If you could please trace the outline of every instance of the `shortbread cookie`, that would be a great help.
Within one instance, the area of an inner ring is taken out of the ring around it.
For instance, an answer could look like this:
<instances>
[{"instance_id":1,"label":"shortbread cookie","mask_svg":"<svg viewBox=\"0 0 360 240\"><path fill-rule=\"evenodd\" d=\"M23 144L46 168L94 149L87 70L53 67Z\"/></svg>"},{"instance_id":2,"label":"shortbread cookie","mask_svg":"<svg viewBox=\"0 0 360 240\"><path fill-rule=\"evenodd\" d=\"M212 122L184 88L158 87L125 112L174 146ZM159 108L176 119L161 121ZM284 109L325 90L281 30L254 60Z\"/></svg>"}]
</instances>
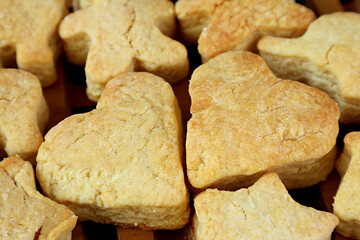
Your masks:
<instances>
[{"instance_id":1,"label":"shortbread cookie","mask_svg":"<svg viewBox=\"0 0 360 240\"><path fill-rule=\"evenodd\" d=\"M228 1L224 0L179 0L176 4L176 13L180 23L181 29L185 39L190 42L195 42L198 37L198 50L204 62L223 52L235 49L256 51L256 42L263 36L268 35L287 37L297 37L304 33L308 26L315 18L315 14L309 9L291 0L232 0Z\"/></svg>"},{"instance_id":2,"label":"shortbread cookie","mask_svg":"<svg viewBox=\"0 0 360 240\"><path fill-rule=\"evenodd\" d=\"M192 186L201 189L205 188L234 189L251 185L265 171L275 171L280 177L287 188L304 188L325 179L332 170L335 156L335 147L338 128L339 110L336 103L325 93L317 89L295 81L281 80L274 76L260 56L249 52L237 51L232 51L220 55L195 70L190 81L189 90L192 102L191 108L192 118L188 123L186 147L187 152L186 157L188 178Z\"/></svg>"},{"instance_id":3,"label":"shortbread cookie","mask_svg":"<svg viewBox=\"0 0 360 240\"><path fill-rule=\"evenodd\" d=\"M345 144L344 151L338 161L336 166L341 175L343 176L338 190L334 200L334 214L339 218L340 222L336 230L338 232L344 236L353 238L360 239L360 174L359 176L360 168L360 132L351 132L345 136L344 141Z\"/></svg>"},{"instance_id":4,"label":"shortbread cookie","mask_svg":"<svg viewBox=\"0 0 360 240\"><path fill-rule=\"evenodd\" d=\"M50 130L45 137L45 142L41 145L37 158L37 175L43 191L53 199L68 206L79 216L80 220L91 220L96 222L111 223L125 227L140 227L144 229L174 229L183 227L187 223L189 215L188 194L184 181L182 162L181 119L177 101L170 85L160 78L148 73L123 73L108 83L97 105L97 109L85 114L74 115L66 119Z\"/></svg>"},{"instance_id":5,"label":"shortbread cookie","mask_svg":"<svg viewBox=\"0 0 360 240\"><path fill-rule=\"evenodd\" d=\"M16 57L16 63L19 68L30 72L37 76L43 86L47 86L53 83L56 79L55 60L59 54L60 49L59 38L57 32L57 28L60 21L67 12L64 0L0 0L0 65L12 65Z\"/></svg>"},{"instance_id":6,"label":"shortbread cookie","mask_svg":"<svg viewBox=\"0 0 360 240\"><path fill-rule=\"evenodd\" d=\"M308 30L302 37L294 39L290 39L270 37L266 37L261 40L258 45L261 55L265 60L272 71L279 77L300 81L320 89L328 93L339 105L341 112L341 116L340 121L345 124L356 123L360 123L360 43L358 39L360 38L360 14L348 12L340 12L332 14L323 15L311 24Z\"/></svg>"},{"instance_id":7,"label":"shortbread cookie","mask_svg":"<svg viewBox=\"0 0 360 240\"><path fill-rule=\"evenodd\" d=\"M42 132L48 123L49 116L49 112L47 104L43 95L41 86L39 80L32 74L21 70L13 69L0 69L0 149L5 151L8 156L18 155L24 159L35 163L35 158L39 147L43 140Z\"/></svg>"},{"instance_id":8,"label":"shortbread cookie","mask_svg":"<svg viewBox=\"0 0 360 240\"><path fill-rule=\"evenodd\" d=\"M71 231L76 226L77 218L68 208L49 199L40 194L36 189L34 174L31 164L17 157L9 157L0 162L0 228L0 240L28 239L71 240Z\"/></svg>"},{"instance_id":9,"label":"shortbread cookie","mask_svg":"<svg viewBox=\"0 0 360 240\"><path fill-rule=\"evenodd\" d=\"M94 0L89 6L65 17L60 27L60 35L63 40L68 59L72 63L85 66L87 82L87 94L91 100L97 101L107 82L120 73L135 71L146 71L165 78L168 82L172 83L185 78L188 72L188 61L186 48L180 43L168 37L174 34L175 27L174 4L168 0L110 0L106 1L100 0Z\"/></svg>"},{"instance_id":10,"label":"shortbread cookie","mask_svg":"<svg viewBox=\"0 0 360 240\"><path fill-rule=\"evenodd\" d=\"M331 235L339 220L333 214L316 210L312 208L303 206L293 200L280 180L275 173L267 173L262 177L252 186L247 189L241 189L235 192L221 191L214 189L209 189L195 197L194 204L196 213L193 219L193 239L198 240L226 240L231 239L235 240L245 239L249 240L268 239L283 239L322 240L331 239Z\"/></svg>"}]
</instances>

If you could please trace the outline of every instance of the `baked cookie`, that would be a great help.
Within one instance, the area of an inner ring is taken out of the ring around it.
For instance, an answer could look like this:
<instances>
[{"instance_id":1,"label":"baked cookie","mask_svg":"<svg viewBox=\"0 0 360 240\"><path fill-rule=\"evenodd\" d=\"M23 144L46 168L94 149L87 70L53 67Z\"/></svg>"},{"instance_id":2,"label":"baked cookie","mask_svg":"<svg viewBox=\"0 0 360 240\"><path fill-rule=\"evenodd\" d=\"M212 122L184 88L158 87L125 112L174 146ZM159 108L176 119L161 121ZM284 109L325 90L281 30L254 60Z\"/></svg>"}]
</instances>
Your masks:
<instances>
[{"instance_id":1,"label":"baked cookie","mask_svg":"<svg viewBox=\"0 0 360 240\"><path fill-rule=\"evenodd\" d=\"M221 191L214 189L209 189L195 197L194 204L196 213L193 219L192 231L193 239L200 240L211 240L246 239L250 240L254 239L295 239L320 240L331 239L331 235L339 220L333 214L316 210L312 208L303 206L293 200L280 180L275 173L266 173L252 186L247 189L241 189L235 192Z\"/></svg>"},{"instance_id":2,"label":"baked cookie","mask_svg":"<svg viewBox=\"0 0 360 240\"><path fill-rule=\"evenodd\" d=\"M145 229L174 229L183 227L187 222L189 217L188 192L184 182L184 175L182 167L182 136L180 111L171 86L162 79L149 73L132 73L122 73L108 83L97 105L97 109L88 113L75 115L69 117L50 130L45 137L45 142L41 145L37 158L37 175L41 186L45 193L51 198L66 205L76 213L81 220L91 220L96 222L111 223L125 227L139 227Z\"/></svg>"},{"instance_id":3,"label":"baked cookie","mask_svg":"<svg viewBox=\"0 0 360 240\"><path fill-rule=\"evenodd\" d=\"M0 0L0 65L10 66L17 64L18 68L32 73L38 77L43 87L54 83L56 79L56 70L55 61L59 54L61 46L57 32L57 28L60 21L67 12L64 0Z\"/></svg>"},{"instance_id":4,"label":"baked cookie","mask_svg":"<svg viewBox=\"0 0 360 240\"><path fill-rule=\"evenodd\" d=\"M49 112L47 104L43 95L41 86L39 80L32 74L21 70L13 69L0 69L0 149L3 153L1 154L11 156L18 155L22 158L31 162L34 164L36 155L39 147L43 140L42 132L48 123L49 116Z\"/></svg>"},{"instance_id":5,"label":"baked cookie","mask_svg":"<svg viewBox=\"0 0 360 240\"><path fill-rule=\"evenodd\" d=\"M313 185L326 178L333 168L334 159L336 154L335 147L338 129L339 110L336 103L325 93L317 89L295 81L281 80L274 76L260 56L249 52L237 51L231 51L220 55L195 70L191 78L189 89L192 103L191 108L192 117L188 123L186 145L186 158L188 178L192 186L199 189L210 188L228 189L233 190L249 186L266 171L275 171L280 177L288 189L301 188Z\"/></svg>"},{"instance_id":6,"label":"baked cookie","mask_svg":"<svg viewBox=\"0 0 360 240\"><path fill-rule=\"evenodd\" d=\"M286 37L297 37L304 33L308 26L315 18L315 14L309 9L299 4L292 0L232 0L228 1L224 0L179 0L176 4L176 12L184 39L191 43L195 43L198 38L198 49L203 61L204 62L223 52L235 49L256 51L256 43L262 36L271 35Z\"/></svg>"},{"instance_id":7,"label":"baked cookie","mask_svg":"<svg viewBox=\"0 0 360 240\"><path fill-rule=\"evenodd\" d=\"M146 71L165 78L168 82L172 83L185 78L188 72L188 61L186 48L180 43L168 37L173 35L175 28L174 4L168 0L155 0L151 1L145 0L93 0L87 7L65 17L59 29L60 35L64 42L64 47L69 61L75 64L84 65L87 81L87 93L90 100L97 101L107 82L120 73L135 71Z\"/></svg>"},{"instance_id":8,"label":"baked cookie","mask_svg":"<svg viewBox=\"0 0 360 240\"><path fill-rule=\"evenodd\" d=\"M261 55L265 60L272 71L279 77L300 81L320 89L328 93L339 105L341 112L340 122L346 124L355 123L360 124L360 44L358 40L360 37L360 14L349 12L339 12L331 14L325 15L320 17L310 25L309 29L302 37L294 39L290 39L270 37L265 37L259 42L258 46Z\"/></svg>"},{"instance_id":9,"label":"baked cookie","mask_svg":"<svg viewBox=\"0 0 360 240\"><path fill-rule=\"evenodd\" d=\"M340 222L336 230L338 232L344 236L357 239L360 239L360 178L359 174L360 168L360 132L351 132L345 136L344 141L345 145L344 150L339 159L336 163L336 167L342 177L341 183L334 199L334 214L339 218Z\"/></svg>"},{"instance_id":10,"label":"baked cookie","mask_svg":"<svg viewBox=\"0 0 360 240\"><path fill-rule=\"evenodd\" d=\"M34 173L31 164L17 157L9 157L0 162L0 217L0 237L2 240L25 239L34 239L71 240L71 231L76 226L77 218L68 208L49 199L40 194L36 189Z\"/></svg>"}]
</instances>

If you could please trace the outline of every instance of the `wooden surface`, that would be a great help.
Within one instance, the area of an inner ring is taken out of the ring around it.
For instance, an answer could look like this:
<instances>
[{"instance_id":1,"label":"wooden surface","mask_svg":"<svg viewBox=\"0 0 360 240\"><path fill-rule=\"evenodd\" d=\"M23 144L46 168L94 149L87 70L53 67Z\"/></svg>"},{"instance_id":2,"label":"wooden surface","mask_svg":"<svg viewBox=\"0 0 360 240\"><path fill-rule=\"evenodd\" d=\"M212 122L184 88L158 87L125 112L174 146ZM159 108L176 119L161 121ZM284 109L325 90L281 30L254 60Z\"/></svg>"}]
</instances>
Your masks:
<instances>
[{"instance_id":1,"label":"wooden surface","mask_svg":"<svg viewBox=\"0 0 360 240\"><path fill-rule=\"evenodd\" d=\"M85 91L86 87L83 68L69 64L61 58L58 69L59 78L56 84L44 89L44 94L48 102L50 109L50 121L48 129L53 126L66 117L72 114L86 112L94 108L95 104L87 99ZM134 239L141 240L184 240L188 238L186 229L182 229L175 231L145 231L137 229L128 229L116 228L115 226L99 224L91 222L86 222L82 223L78 223L73 232L73 239L78 240L91 240L98 239L105 240L126 239L130 240ZM332 211L332 204L340 179L336 172L333 172L325 182L310 188L296 191L289 191L294 199L302 204L322 210ZM339 4L339 0L305 0L304 2L313 8L315 12L319 15L332 12L345 10L360 11L360 1L348 1L343 6ZM185 131L187 122L191 116L189 111L190 105L190 98L188 92L188 79L184 80L173 85L173 88L178 100L182 113L183 126ZM195 69L200 63L200 59L196 52L196 48L189 49L189 58L192 59L191 64L191 69ZM359 126L342 126L339 138L339 146L341 149L342 138L346 133L354 129L358 130ZM348 239L334 233L332 239L341 240Z\"/></svg>"}]
</instances>

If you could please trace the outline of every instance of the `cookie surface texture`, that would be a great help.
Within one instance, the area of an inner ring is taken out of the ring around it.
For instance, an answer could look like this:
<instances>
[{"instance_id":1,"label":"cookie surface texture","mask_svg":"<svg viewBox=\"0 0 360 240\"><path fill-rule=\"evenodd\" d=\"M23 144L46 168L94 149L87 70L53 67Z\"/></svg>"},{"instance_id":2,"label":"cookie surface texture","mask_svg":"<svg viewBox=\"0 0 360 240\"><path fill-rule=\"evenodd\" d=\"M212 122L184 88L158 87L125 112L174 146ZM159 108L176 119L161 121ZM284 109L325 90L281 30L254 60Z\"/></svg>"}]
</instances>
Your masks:
<instances>
[{"instance_id":1,"label":"cookie surface texture","mask_svg":"<svg viewBox=\"0 0 360 240\"><path fill-rule=\"evenodd\" d=\"M249 52L237 51L232 51L220 55L212 59L195 70L191 78L189 88L192 103L191 108L192 118L188 123L186 145L186 156L187 170L189 181L193 187L202 189L207 187L233 190L251 185L265 171L275 171L280 177L287 188L304 188L325 179L328 173L332 170L335 157L335 146L339 128L338 126L339 110L336 103L325 93L317 89L295 81L281 80L274 76L260 56Z\"/></svg>"},{"instance_id":2,"label":"cookie surface texture","mask_svg":"<svg viewBox=\"0 0 360 240\"><path fill-rule=\"evenodd\" d=\"M351 132L345 136L344 141L345 144L344 151L336 163L337 169L342 177L341 183L334 199L334 214L339 217L340 222L336 230L338 232L344 236L357 239L360 239L360 178L359 174L360 168L360 132Z\"/></svg>"},{"instance_id":3,"label":"cookie surface texture","mask_svg":"<svg viewBox=\"0 0 360 240\"><path fill-rule=\"evenodd\" d=\"M339 105L341 112L341 116L340 121L345 124L360 123L360 44L358 40L360 36L360 14L348 12L340 12L322 16L312 23L306 33L301 38L290 39L270 37L266 37L260 41L258 46L261 54L274 73L279 77L300 81L320 89L328 93Z\"/></svg>"},{"instance_id":4,"label":"cookie surface texture","mask_svg":"<svg viewBox=\"0 0 360 240\"><path fill-rule=\"evenodd\" d=\"M22 239L27 240L39 239L40 240L50 239L57 240L71 240L71 232L77 223L77 218L71 210L64 206L55 202L50 199L43 196L36 190L34 172L30 163L17 157L9 157L0 162L0 205L1 209L0 214L0 238L4 240Z\"/></svg>"},{"instance_id":5,"label":"cookie surface texture","mask_svg":"<svg viewBox=\"0 0 360 240\"><path fill-rule=\"evenodd\" d=\"M29 1L23 0L2 0L0 3L0 65L8 66L17 65L19 69L25 70L30 72L37 76L43 86L47 86L56 81L56 67L54 62L59 54L61 48L60 41L57 31L58 25L62 18L67 12L64 0L33 0Z\"/></svg>"},{"instance_id":6,"label":"cookie surface texture","mask_svg":"<svg viewBox=\"0 0 360 240\"><path fill-rule=\"evenodd\" d=\"M238 240L245 239L249 240L254 239L295 239L320 240L331 239L331 234L338 223L337 217L330 213L319 211L315 209L303 206L293 200L280 180L275 173L267 173L262 177L252 186L247 189L242 189L235 192L221 191L213 189L209 189L195 197L194 204L196 213L194 217L192 231L195 240L219 240L234 239Z\"/></svg>"},{"instance_id":7,"label":"cookie surface texture","mask_svg":"<svg viewBox=\"0 0 360 240\"><path fill-rule=\"evenodd\" d=\"M123 73L108 83L97 105L97 109L88 113L75 115L69 117L50 130L45 137L45 142L41 145L37 159L37 175L42 188L46 194L57 201L65 204L77 214L81 220L91 220L96 222L111 223L126 227L140 227L144 229L170 229L181 228L187 223L189 216L188 193L184 181L184 176L182 165L183 158L181 120L178 104L170 85L162 79L149 73Z\"/></svg>"},{"instance_id":8,"label":"cookie surface texture","mask_svg":"<svg viewBox=\"0 0 360 240\"><path fill-rule=\"evenodd\" d=\"M223 0L181 0L176 3L176 11L185 40L192 42L199 37L198 42L198 49L204 63L205 62L221 53L235 49L240 50L256 51L256 42L263 36L270 35L286 37L297 37L304 33L308 26L315 18L315 14L309 9L290 0L233 0L229 1Z\"/></svg>"},{"instance_id":9,"label":"cookie surface texture","mask_svg":"<svg viewBox=\"0 0 360 240\"><path fill-rule=\"evenodd\" d=\"M186 48L180 43L170 38L175 32L175 16L173 3L167 0L94 0L81 9L67 16L61 24L59 32L61 37L64 41L64 47L69 61L79 65L85 65L85 69L87 81L87 93L90 100L97 101L107 82L118 74L126 72L139 71L150 72L163 78L172 83L185 78L188 72L188 61ZM80 4L85 1L79 1Z\"/></svg>"},{"instance_id":10,"label":"cookie surface texture","mask_svg":"<svg viewBox=\"0 0 360 240\"><path fill-rule=\"evenodd\" d=\"M49 112L47 104L43 95L41 86L39 80L32 74L21 70L13 69L0 69L0 148L3 155L12 156L17 155L35 164L35 159L38 149L43 141L42 133L48 122L49 116Z\"/></svg>"}]
</instances>

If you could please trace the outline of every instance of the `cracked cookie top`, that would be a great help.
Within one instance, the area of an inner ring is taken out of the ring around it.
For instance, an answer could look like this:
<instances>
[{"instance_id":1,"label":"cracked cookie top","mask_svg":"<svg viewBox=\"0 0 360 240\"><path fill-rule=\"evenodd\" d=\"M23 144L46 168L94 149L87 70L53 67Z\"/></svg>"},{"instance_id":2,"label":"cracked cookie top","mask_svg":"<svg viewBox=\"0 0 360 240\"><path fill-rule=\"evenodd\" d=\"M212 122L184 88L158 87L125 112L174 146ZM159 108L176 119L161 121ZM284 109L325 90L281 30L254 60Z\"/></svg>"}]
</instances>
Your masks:
<instances>
[{"instance_id":1,"label":"cracked cookie top","mask_svg":"<svg viewBox=\"0 0 360 240\"><path fill-rule=\"evenodd\" d=\"M272 170L280 173L282 180L296 178L305 172L311 171L312 167L321 168L305 177L314 176L323 170L324 165L315 167L316 162L328 155L335 146L338 129L339 110L336 103L325 93L317 89L298 82L280 79L274 76L261 57L253 53L240 51L232 51L220 55L212 59L195 70L191 78L189 89L192 103L191 108L192 118L188 123L186 145L186 159L189 182L196 188L214 187L226 189L234 182L241 186L249 184L248 179L263 171ZM304 187L309 183L304 179L286 186ZM328 165L327 174L332 170L332 165L335 155L332 159L324 160Z\"/></svg>"},{"instance_id":2,"label":"cracked cookie top","mask_svg":"<svg viewBox=\"0 0 360 240\"><path fill-rule=\"evenodd\" d=\"M162 79L149 73L123 73L108 83L99 101L96 109L90 112L71 116L61 122L46 134L44 143L40 147L37 159L37 175L43 191L52 198L67 205L82 219L88 219L98 222L121 224L146 228L179 228L186 224L189 216L187 189L184 182L184 175L182 167L182 133L180 112L178 104L170 85ZM134 211L139 213L129 213L127 218L123 211ZM163 210L168 212L159 214Z\"/></svg>"},{"instance_id":3,"label":"cracked cookie top","mask_svg":"<svg viewBox=\"0 0 360 240\"><path fill-rule=\"evenodd\" d=\"M10 156L18 155L24 159L35 163L35 159L38 149L43 141L42 133L48 122L49 116L49 112L47 104L43 95L41 86L39 80L32 74L21 70L13 69L0 69L0 145L1 151L5 150L6 154Z\"/></svg>"},{"instance_id":4,"label":"cracked cookie top","mask_svg":"<svg viewBox=\"0 0 360 240\"><path fill-rule=\"evenodd\" d=\"M0 3L0 65L11 66L17 65L20 69L28 71L37 76L43 86L47 86L53 83L56 79L56 72L54 60L59 54L60 49L59 38L57 32L57 28L59 23L67 11L64 0L33 0L29 1L17 0L2 0Z\"/></svg>"},{"instance_id":5,"label":"cracked cookie top","mask_svg":"<svg viewBox=\"0 0 360 240\"><path fill-rule=\"evenodd\" d=\"M198 37L198 49L204 63L219 54L233 49L255 51L257 42L262 36L271 35L287 37L297 37L304 33L308 26L315 18L315 14L309 9L290 0L188 0L181 0L176 3L176 11L185 40L192 42L196 41Z\"/></svg>"},{"instance_id":6,"label":"cracked cookie top","mask_svg":"<svg viewBox=\"0 0 360 240\"><path fill-rule=\"evenodd\" d=\"M146 71L162 77L171 83L186 78L188 71L187 49L180 43L170 38L175 30L175 19L173 3L167 0L157 0L153 1L143 0L94 0L85 8L68 15L61 24L59 32L61 37L64 41L64 45L69 61L81 65L85 65L85 69L88 87L87 92L91 100L97 101L107 82L118 74L125 72L138 71Z\"/></svg>"},{"instance_id":7,"label":"cracked cookie top","mask_svg":"<svg viewBox=\"0 0 360 240\"><path fill-rule=\"evenodd\" d=\"M264 58L269 66L276 75L280 77L300 81L320 89L328 93L339 105L341 112L341 116L340 121L345 124L354 123L360 123L360 45L359 41L360 37L360 14L349 12L337 12L339 13L327 14L322 16L312 23L304 35L298 38L290 39L267 36L259 41L258 46L260 53Z\"/></svg>"},{"instance_id":8,"label":"cracked cookie top","mask_svg":"<svg viewBox=\"0 0 360 240\"><path fill-rule=\"evenodd\" d=\"M40 194L36 189L34 173L31 164L17 157L9 157L0 162L0 204L1 208L0 215L0 238L4 240L21 239L30 239L28 240L38 239L71 240L71 230L76 226L77 218L68 208L49 199Z\"/></svg>"},{"instance_id":9,"label":"cracked cookie top","mask_svg":"<svg viewBox=\"0 0 360 240\"><path fill-rule=\"evenodd\" d=\"M247 189L242 189L235 192L221 191L214 189L209 189L195 197L194 202L195 212L193 228L194 239L199 240L211 240L215 239L219 240L236 239L241 235L241 239L308 239L330 239L332 233L339 221L336 216L330 213L321 211L301 205L293 200L280 180L278 176L274 173L266 173L252 186Z\"/></svg>"}]
</instances>

